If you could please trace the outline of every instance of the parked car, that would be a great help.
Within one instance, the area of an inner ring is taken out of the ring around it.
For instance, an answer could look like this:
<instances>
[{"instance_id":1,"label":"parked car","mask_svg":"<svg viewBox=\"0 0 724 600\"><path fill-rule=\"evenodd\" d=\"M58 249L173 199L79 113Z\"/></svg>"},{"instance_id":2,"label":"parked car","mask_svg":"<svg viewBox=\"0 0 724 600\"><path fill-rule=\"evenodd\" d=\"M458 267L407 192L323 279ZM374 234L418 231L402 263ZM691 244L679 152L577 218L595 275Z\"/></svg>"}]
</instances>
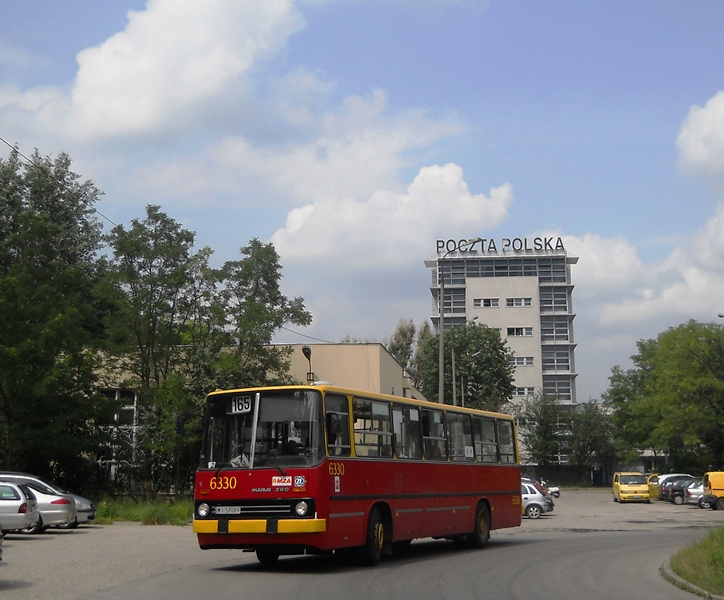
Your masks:
<instances>
[{"instance_id":1,"label":"parked car","mask_svg":"<svg viewBox=\"0 0 724 600\"><path fill-rule=\"evenodd\" d=\"M35 482L39 485L43 485L61 495L71 497L75 501L76 515L70 522L52 525L59 528L68 529L76 528L79 524L90 522L95 518L96 512L96 508L91 500L65 490L59 485L36 476L27 473L19 472L0 471L0 479L9 478L13 481L22 481L26 483L30 483Z\"/></svg>"},{"instance_id":2,"label":"parked car","mask_svg":"<svg viewBox=\"0 0 724 600\"><path fill-rule=\"evenodd\" d=\"M541 485L545 488L543 489L547 489L548 493L555 498L561 497L560 496L560 488L557 486L552 486L548 484L545 480L541 480Z\"/></svg>"},{"instance_id":3,"label":"parked car","mask_svg":"<svg viewBox=\"0 0 724 600\"><path fill-rule=\"evenodd\" d=\"M547 487L544 482L540 482L528 476L521 476L521 481L533 485L538 491L538 492L545 496L549 494L549 491Z\"/></svg>"},{"instance_id":4,"label":"parked car","mask_svg":"<svg viewBox=\"0 0 724 600\"><path fill-rule=\"evenodd\" d=\"M685 491L690 484L696 482L698 478L692 477L684 477L674 480L668 487L668 493L669 501L678 505L682 505L686 502Z\"/></svg>"},{"instance_id":5,"label":"parked car","mask_svg":"<svg viewBox=\"0 0 724 600\"><path fill-rule=\"evenodd\" d=\"M27 485L35 496L38 504L39 518L34 526L19 530L28 533L41 533L51 526L71 524L77 517L75 501L71 495L61 492L39 478L30 475L7 472L0 472L0 480L15 483L22 483Z\"/></svg>"},{"instance_id":6,"label":"parked car","mask_svg":"<svg viewBox=\"0 0 724 600\"><path fill-rule=\"evenodd\" d=\"M670 473L668 474L662 474L658 476L659 486L659 500L668 500L668 490L666 487L667 482L670 482L678 478L685 477L693 478L692 474L678 473Z\"/></svg>"},{"instance_id":7,"label":"parked car","mask_svg":"<svg viewBox=\"0 0 724 600\"><path fill-rule=\"evenodd\" d=\"M38 503L31 489L27 485L0 481L0 530L7 531L29 528L35 526L39 520Z\"/></svg>"},{"instance_id":8,"label":"parked car","mask_svg":"<svg viewBox=\"0 0 724 600\"><path fill-rule=\"evenodd\" d=\"M544 494L531 483L525 481L521 481L522 514L532 519L538 519L542 514L553 510L554 506L552 499Z\"/></svg>"},{"instance_id":9,"label":"parked car","mask_svg":"<svg viewBox=\"0 0 724 600\"><path fill-rule=\"evenodd\" d=\"M613 478L612 492L614 502L626 502L633 501L650 502L650 496L648 488L647 478L644 474L637 472L615 472Z\"/></svg>"},{"instance_id":10,"label":"parked car","mask_svg":"<svg viewBox=\"0 0 724 600\"><path fill-rule=\"evenodd\" d=\"M699 506L701 508L710 508L710 504L703 500L702 496L704 495L705 491L703 479L692 481L684 491L685 497L687 504L691 504Z\"/></svg>"}]
</instances>

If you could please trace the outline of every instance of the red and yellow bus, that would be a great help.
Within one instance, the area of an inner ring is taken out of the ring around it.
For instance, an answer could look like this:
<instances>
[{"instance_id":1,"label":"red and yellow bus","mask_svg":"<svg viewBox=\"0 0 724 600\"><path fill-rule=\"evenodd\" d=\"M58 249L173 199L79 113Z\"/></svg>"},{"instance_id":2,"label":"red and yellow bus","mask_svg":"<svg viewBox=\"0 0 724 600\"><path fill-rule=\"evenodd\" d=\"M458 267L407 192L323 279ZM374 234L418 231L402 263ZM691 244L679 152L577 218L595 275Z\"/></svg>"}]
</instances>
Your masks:
<instances>
[{"instance_id":1,"label":"red and yellow bus","mask_svg":"<svg viewBox=\"0 0 724 600\"><path fill-rule=\"evenodd\" d=\"M382 555L407 545L415 538L445 538L479 549L487 544L491 530L521 525L520 472L515 428L512 416L342 388L326 384L217 391L207 396L202 458L195 480L195 509L193 526L201 549L224 548L254 550L262 563L273 562L282 554L312 553L356 548L361 563L375 565Z\"/></svg>"}]
</instances>

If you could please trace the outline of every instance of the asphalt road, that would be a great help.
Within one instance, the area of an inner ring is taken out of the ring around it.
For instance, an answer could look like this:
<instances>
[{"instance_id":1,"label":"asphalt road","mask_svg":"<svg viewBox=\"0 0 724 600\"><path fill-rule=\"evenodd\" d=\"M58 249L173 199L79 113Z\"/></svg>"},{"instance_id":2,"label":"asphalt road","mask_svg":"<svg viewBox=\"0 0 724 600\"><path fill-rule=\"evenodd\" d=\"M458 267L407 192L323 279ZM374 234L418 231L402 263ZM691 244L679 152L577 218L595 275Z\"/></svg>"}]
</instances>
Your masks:
<instances>
[{"instance_id":1,"label":"asphalt road","mask_svg":"<svg viewBox=\"0 0 724 600\"><path fill-rule=\"evenodd\" d=\"M0 599L9 600L37 598L107 600L124 598L231 599L389 598L393 599L472 598L577 600L631 596L640 600L694 598L660 578L659 567L673 552L704 535L710 527L724 523L724 511L713 511L661 502L621 505L612 501L610 491L563 491L554 512L535 520L524 519L521 528L493 532L489 546L482 551L460 550L447 542L427 539L414 542L404 555L386 558L375 568L361 568L331 557L282 557L274 567L262 568L253 554L236 551L200 551L190 527L149 526L127 523L85 526L73 531L50 530L39 536L8 535L0 571Z\"/></svg>"}]
</instances>

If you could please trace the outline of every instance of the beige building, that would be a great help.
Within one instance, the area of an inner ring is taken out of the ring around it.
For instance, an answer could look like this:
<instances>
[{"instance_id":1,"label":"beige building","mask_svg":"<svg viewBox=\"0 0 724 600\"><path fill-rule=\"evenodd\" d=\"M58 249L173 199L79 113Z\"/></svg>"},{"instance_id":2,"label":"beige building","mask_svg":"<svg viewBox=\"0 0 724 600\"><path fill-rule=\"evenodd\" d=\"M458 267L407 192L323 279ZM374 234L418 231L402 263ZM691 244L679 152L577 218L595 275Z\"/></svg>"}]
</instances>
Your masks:
<instances>
[{"instance_id":1,"label":"beige building","mask_svg":"<svg viewBox=\"0 0 724 600\"><path fill-rule=\"evenodd\" d=\"M381 343L342 343L338 344L298 344L289 346L293 349L289 374L296 380L303 383L308 381L309 363L302 350L305 345L311 349L311 369L314 381L327 381L337 386L418 399L425 399L421 393L413 387L409 375Z\"/></svg>"}]
</instances>

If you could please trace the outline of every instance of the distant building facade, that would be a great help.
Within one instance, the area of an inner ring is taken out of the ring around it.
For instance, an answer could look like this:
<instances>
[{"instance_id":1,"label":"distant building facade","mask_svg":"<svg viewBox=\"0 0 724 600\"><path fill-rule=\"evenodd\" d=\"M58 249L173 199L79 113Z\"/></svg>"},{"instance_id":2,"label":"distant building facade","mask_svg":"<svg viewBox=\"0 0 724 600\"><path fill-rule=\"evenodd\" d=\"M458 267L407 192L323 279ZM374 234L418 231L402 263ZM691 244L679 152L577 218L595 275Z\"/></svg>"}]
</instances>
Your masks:
<instances>
[{"instance_id":1,"label":"distant building facade","mask_svg":"<svg viewBox=\"0 0 724 600\"><path fill-rule=\"evenodd\" d=\"M335 385L354 389L425 400L424 396L412 385L409 375L381 343L340 343L338 344L302 344L286 345L292 348L291 361L289 373L295 380L302 383L307 382L309 364L301 349L307 345L311 350L311 364L314 381L328 381Z\"/></svg>"},{"instance_id":2,"label":"distant building facade","mask_svg":"<svg viewBox=\"0 0 724 600\"><path fill-rule=\"evenodd\" d=\"M560 237L477 239L472 245L466 240L437 240L437 258L425 260L425 266L432 270L432 322L437 332L440 324L440 289L444 289L444 327L446 331L474 320L498 330L514 354L516 396L529 396L541 391L554 397L563 405L576 405L576 386L574 318L572 299L573 287L570 268L579 259L568 254Z\"/></svg>"}]
</instances>

